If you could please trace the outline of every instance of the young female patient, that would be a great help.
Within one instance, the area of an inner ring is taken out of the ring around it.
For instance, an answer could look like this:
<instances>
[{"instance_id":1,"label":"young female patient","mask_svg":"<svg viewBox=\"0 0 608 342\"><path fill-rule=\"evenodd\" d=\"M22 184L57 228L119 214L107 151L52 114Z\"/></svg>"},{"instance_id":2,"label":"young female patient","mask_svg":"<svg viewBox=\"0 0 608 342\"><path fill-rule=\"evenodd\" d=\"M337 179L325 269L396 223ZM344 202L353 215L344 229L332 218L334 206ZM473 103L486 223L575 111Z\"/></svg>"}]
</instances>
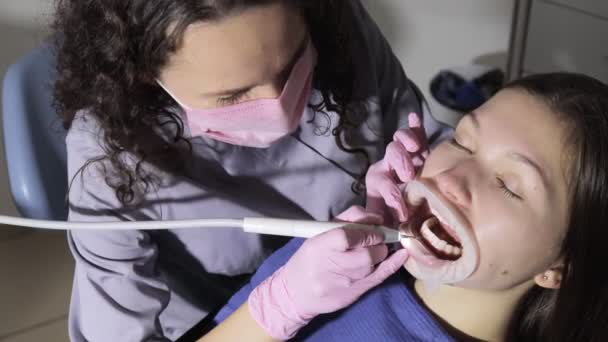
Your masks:
<instances>
[{"instance_id":1,"label":"young female patient","mask_svg":"<svg viewBox=\"0 0 608 342\"><path fill-rule=\"evenodd\" d=\"M404 271L393 275L364 295L354 288L368 288L375 285L369 278L378 270L370 269L356 277L345 259L332 258L326 239L336 231L307 240L295 239L268 259L245 287L238 292L216 318L223 322L202 340L248 337L248 341L292 337L297 340L316 341L447 341L460 340L521 341L608 341L608 274L604 265L608 258L608 86L582 75L555 73L528 77L509 84L486 104L461 120L452 139L436 147L429 156L417 180L411 183L406 196L413 216L403 228L419 238L404 240L400 263L409 254ZM352 265L357 265L358 247L376 245L367 255L372 264L386 265L386 252L379 249L378 239L369 234L362 242L340 229L346 248L340 251L351 254ZM334 271L321 275L317 269L334 266ZM359 209L359 218L374 222L374 215L362 215ZM397 269L383 268L386 276ZM360 287L361 278L369 283Z\"/></svg>"}]
</instances>

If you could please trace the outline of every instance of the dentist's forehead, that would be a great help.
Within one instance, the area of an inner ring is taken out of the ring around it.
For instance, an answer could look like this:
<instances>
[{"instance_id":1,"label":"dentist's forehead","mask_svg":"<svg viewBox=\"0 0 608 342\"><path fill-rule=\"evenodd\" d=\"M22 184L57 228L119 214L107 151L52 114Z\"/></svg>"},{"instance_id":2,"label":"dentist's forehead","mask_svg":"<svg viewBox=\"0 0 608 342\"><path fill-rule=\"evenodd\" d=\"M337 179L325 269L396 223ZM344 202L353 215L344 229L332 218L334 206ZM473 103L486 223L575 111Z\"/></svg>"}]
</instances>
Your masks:
<instances>
[{"instance_id":1,"label":"dentist's forehead","mask_svg":"<svg viewBox=\"0 0 608 342\"><path fill-rule=\"evenodd\" d=\"M182 92L192 96L199 95L216 94L228 90L254 86L266 81L270 77L281 71L284 66L288 64L307 36L306 24L298 11L282 2L274 4L249 8L218 20L194 24L187 28L182 39L181 45L177 52L171 56L160 76L161 81L170 88L178 93Z\"/></svg>"}]
</instances>

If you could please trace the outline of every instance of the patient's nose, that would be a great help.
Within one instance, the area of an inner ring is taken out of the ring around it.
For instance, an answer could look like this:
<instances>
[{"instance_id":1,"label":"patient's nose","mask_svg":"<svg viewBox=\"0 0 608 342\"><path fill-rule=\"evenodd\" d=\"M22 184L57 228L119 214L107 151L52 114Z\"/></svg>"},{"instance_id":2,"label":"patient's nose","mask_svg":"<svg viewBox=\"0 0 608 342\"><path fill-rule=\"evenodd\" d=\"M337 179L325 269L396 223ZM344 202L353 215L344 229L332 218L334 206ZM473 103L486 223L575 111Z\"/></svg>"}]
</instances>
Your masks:
<instances>
[{"instance_id":1,"label":"patient's nose","mask_svg":"<svg viewBox=\"0 0 608 342\"><path fill-rule=\"evenodd\" d=\"M439 174L434 177L439 190L447 199L464 208L468 208L470 206L472 199L469 183L469 178L464 167L457 166Z\"/></svg>"}]
</instances>

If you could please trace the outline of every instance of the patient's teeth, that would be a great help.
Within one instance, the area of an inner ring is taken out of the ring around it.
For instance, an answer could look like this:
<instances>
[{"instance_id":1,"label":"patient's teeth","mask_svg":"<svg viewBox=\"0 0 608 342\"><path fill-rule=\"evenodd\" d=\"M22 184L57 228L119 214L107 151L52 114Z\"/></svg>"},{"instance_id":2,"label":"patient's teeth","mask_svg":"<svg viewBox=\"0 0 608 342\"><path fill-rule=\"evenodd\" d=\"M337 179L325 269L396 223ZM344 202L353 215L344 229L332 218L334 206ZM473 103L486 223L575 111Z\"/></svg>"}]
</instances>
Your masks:
<instances>
[{"instance_id":1,"label":"patient's teeth","mask_svg":"<svg viewBox=\"0 0 608 342\"><path fill-rule=\"evenodd\" d=\"M460 247L453 246L441 239L432 231L430 227L435 224L439 222L436 217L432 217L423 222L421 229L421 233L424 238L435 248L449 255L461 255L462 251Z\"/></svg>"},{"instance_id":2,"label":"patient's teeth","mask_svg":"<svg viewBox=\"0 0 608 342\"><path fill-rule=\"evenodd\" d=\"M424 238L430 241L430 235L428 227L424 226L423 226L421 230L421 233Z\"/></svg>"},{"instance_id":3,"label":"patient's teeth","mask_svg":"<svg viewBox=\"0 0 608 342\"><path fill-rule=\"evenodd\" d=\"M447 247L445 246L449 246L446 241L439 239L438 239L436 247L441 250L443 250Z\"/></svg>"},{"instance_id":4,"label":"patient's teeth","mask_svg":"<svg viewBox=\"0 0 608 342\"><path fill-rule=\"evenodd\" d=\"M422 227L432 233L430 230L430 227L438 222L438 220L434 217L432 217L423 222L423 223Z\"/></svg>"},{"instance_id":5,"label":"patient's teeth","mask_svg":"<svg viewBox=\"0 0 608 342\"><path fill-rule=\"evenodd\" d=\"M454 254L454 249L455 247L451 245L448 244L443 250L448 254Z\"/></svg>"}]
</instances>

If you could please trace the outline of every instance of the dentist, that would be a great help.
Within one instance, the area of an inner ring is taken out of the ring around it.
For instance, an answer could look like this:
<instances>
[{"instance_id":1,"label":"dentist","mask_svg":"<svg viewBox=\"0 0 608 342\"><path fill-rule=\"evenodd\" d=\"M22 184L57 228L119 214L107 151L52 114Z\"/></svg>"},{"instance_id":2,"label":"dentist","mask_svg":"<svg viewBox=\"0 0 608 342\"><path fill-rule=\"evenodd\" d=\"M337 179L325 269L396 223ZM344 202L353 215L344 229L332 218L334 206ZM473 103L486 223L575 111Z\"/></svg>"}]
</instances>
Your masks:
<instances>
[{"instance_id":1,"label":"dentist","mask_svg":"<svg viewBox=\"0 0 608 342\"><path fill-rule=\"evenodd\" d=\"M366 203L362 185L369 165L381 160L396 131L408 127L408 112L423 113L418 130L422 132L421 142L438 140L448 131L424 110L422 95L405 74L382 34L358 1L336 0L194 0L58 0L54 27L58 34L58 79L55 85L56 104L67 132L70 221L132 221L259 216L330 220L351 206ZM69 231L68 241L76 262L68 328L72 341L167 341L176 339L212 310L225 302L268 255L286 241L229 230L154 231L133 230L125 231ZM378 172L395 176L396 181L415 165L413 156L410 165L398 158L384 164ZM368 191L377 197L395 190L394 183L368 181ZM401 203L393 202L387 208L376 206L373 211L404 215Z\"/></svg>"}]
</instances>

